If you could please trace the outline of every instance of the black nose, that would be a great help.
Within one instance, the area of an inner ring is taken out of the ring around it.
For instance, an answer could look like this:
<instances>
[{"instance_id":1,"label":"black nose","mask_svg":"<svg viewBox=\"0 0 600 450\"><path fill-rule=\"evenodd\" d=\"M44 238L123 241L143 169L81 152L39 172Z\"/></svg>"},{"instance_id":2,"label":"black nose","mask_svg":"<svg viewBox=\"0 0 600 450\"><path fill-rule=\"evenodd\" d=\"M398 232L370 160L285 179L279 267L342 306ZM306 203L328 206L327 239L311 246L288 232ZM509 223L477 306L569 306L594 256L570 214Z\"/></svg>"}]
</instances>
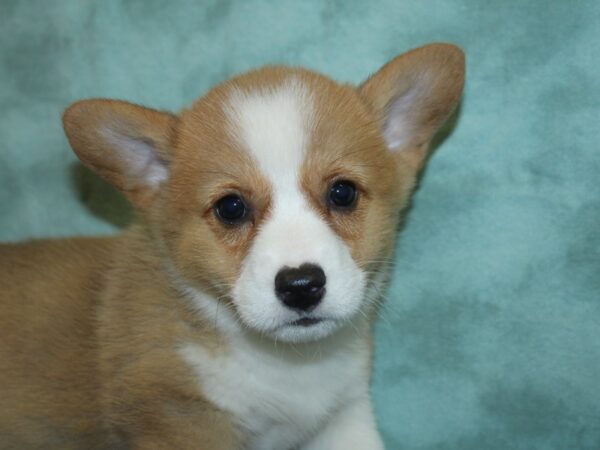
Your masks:
<instances>
[{"instance_id":1,"label":"black nose","mask_svg":"<svg viewBox=\"0 0 600 450\"><path fill-rule=\"evenodd\" d=\"M275 289L277 297L288 307L300 311L310 311L316 307L325 293L326 276L321 267L313 264L304 264L297 268L290 268L286 267L280 270L275 278Z\"/></svg>"}]
</instances>

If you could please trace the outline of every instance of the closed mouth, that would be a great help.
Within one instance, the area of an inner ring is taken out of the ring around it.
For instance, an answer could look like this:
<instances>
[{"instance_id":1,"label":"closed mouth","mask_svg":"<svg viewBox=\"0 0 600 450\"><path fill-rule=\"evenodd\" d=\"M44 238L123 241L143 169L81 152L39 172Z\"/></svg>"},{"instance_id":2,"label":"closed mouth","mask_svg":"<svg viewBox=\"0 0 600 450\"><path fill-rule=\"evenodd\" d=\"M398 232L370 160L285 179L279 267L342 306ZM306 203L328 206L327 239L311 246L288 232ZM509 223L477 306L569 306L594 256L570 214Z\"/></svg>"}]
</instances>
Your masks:
<instances>
[{"instance_id":1,"label":"closed mouth","mask_svg":"<svg viewBox=\"0 0 600 450\"><path fill-rule=\"evenodd\" d=\"M302 317L302 318L295 320L289 324L293 326L308 327L315 325L321 322L322 322L323 319L319 318L307 317Z\"/></svg>"}]
</instances>

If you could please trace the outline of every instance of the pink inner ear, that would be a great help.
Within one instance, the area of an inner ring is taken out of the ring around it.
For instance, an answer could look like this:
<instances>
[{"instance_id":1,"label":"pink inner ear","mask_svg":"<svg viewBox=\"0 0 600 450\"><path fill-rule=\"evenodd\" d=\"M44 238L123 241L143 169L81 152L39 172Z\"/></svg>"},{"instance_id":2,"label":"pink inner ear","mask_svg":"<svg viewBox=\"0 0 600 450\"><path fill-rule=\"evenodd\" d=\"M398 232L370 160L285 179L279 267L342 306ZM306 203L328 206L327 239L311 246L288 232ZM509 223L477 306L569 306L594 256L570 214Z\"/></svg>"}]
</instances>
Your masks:
<instances>
[{"instance_id":1,"label":"pink inner ear","mask_svg":"<svg viewBox=\"0 0 600 450\"><path fill-rule=\"evenodd\" d=\"M103 133L107 140L115 150L115 159L119 164L118 169L123 177L128 183L137 185L142 184L152 188L158 187L162 183L168 178L168 164L157 153L154 143L146 138L140 137L133 137L121 134L111 128L106 128Z\"/></svg>"},{"instance_id":2,"label":"pink inner ear","mask_svg":"<svg viewBox=\"0 0 600 450\"><path fill-rule=\"evenodd\" d=\"M413 112L411 118L411 109L418 107L417 103L419 95L419 87L413 86L392 101L387 112L383 133L388 146L392 151L396 151L406 147L413 138L416 131L417 124L415 122L418 118L418 113Z\"/></svg>"},{"instance_id":3,"label":"pink inner ear","mask_svg":"<svg viewBox=\"0 0 600 450\"><path fill-rule=\"evenodd\" d=\"M388 108L384 128L384 136L389 147L392 151L396 151L421 145L422 136L419 136L428 125L425 121L426 112L430 108L431 97L435 95L434 88L436 81L435 74L427 68L421 68L409 77L409 85L398 95L392 101Z\"/></svg>"}]
</instances>

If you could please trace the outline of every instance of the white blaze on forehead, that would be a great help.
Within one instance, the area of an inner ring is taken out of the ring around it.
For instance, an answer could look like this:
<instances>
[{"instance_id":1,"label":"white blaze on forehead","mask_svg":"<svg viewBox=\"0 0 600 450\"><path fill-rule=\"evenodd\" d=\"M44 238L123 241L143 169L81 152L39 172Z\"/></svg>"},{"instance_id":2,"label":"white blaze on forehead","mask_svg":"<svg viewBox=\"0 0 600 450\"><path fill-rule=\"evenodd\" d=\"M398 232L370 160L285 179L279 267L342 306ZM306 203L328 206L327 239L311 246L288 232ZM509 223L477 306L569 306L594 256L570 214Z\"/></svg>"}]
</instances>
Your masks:
<instances>
[{"instance_id":1,"label":"white blaze on forehead","mask_svg":"<svg viewBox=\"0 0 600 450\"><path fill-rule=\"evenodd\" d=\"M247 149L255 158L262 172L271 182L276 193L296 188L299 169L302 164L311 133L313 112L313 102L307 88L296 78L291 78L276 87L260 89L254 92L246 93L235 91L231 97L227 110L232 131L237 141Z\"/></svg>"},{"instance_id":2,"label":"white blaze on forehead","mask_svg":"<svg viewBox=\"0 0 600 450\"><path fill-rule=\"evenodd\" d=\"M276 87L247 93L237 91L231 97L227 108L230 130L236 142L253 156L260 171L271 183L272 207L269 215L254 238L232 292L236 309L245 324L262 332L272 333L276 338L295 342L320 338L333 331L336 325L354 314L359 307L364 289L365 278L352 259L350 249L310 204L300 185L299 175L312 135L315 105L309 89L297 79L291 78ZM320 265L327 277L325 296L312 313L325 321L320 325L305 328L289 325L299 317L297 312L284 306L276 296L274 281L277 273L285 267L297 267L305 263Z\"/></svg>"}]
</instances>

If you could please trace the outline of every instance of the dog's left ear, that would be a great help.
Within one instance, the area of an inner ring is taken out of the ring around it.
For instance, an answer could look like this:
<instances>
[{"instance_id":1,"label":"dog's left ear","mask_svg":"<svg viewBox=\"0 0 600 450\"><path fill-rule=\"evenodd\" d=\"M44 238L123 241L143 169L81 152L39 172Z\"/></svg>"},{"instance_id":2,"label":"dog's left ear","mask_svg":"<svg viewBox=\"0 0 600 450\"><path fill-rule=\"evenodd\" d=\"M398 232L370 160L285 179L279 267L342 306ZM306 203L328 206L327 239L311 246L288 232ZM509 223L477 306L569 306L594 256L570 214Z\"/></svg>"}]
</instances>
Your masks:
<instances>
[{"instance_id":1,"label":"dog's left ear","mask_svg":"<svg viewBox=\"0 0 600 450\"><path fill-rule=\"evenodd\" d=\"M91 99L77 102L69 107L63 115L63 123L66 134L73 149L84 165L93 170L123 192L133 205L142 211L152 203L159 188L168 179L169 169L171 139L177 118L172 114L147 108L122 101L101 99Z\"/></svg>"},{"instance_id":2,"label":"dog's left ear","mask_svg":"<svg viewBox=\"0 0 600 450\"><path fill-rule=\"evenodd\" d=\"M375 112L387 144L391 151L397 152L398 156L416 170L420 169L426 158L429 144L434 135L454 110L460 99L464 84L465 60L463 52L456 46L449 44L431 44L413 50L397 57L388 63L359 87L360 94Z\"/></svg>"}]
</instances>

